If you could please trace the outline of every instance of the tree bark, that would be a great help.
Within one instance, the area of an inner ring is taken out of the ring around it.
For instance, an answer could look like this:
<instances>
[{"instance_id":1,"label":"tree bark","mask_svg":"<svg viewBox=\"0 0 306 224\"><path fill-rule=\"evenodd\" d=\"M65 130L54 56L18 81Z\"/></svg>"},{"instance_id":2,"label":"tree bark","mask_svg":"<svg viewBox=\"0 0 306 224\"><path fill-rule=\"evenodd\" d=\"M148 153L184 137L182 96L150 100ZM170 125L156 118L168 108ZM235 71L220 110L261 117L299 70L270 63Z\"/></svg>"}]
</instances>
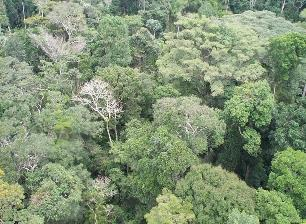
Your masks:
<instances>
[{"instance_id":1,"label":"tree bark","mask_svg":"<svg viewBox=\"0 0 306 224\"><path fill-rule=\"evenodd\" d=\"M109 125L109 121L106 121L106 127L109 140L111 147L113 144L112 139L110 133Z\"/></svg>"},{"instance_id":2,"label":"tree bark","mask_svg":"<svg viewBox=\"0 0 306 224\"><path fill-rule=\"evenodd\" d=\"M306 84L304 84L304 87L302 97L305 97L306 93Z\"/></svg>"},{"instance_id":3,"label":"tree bark","mask_svg":"<svg viewBox=\"0 0 306 224\"><path fill-rule=\"evenodd\" d=\"M25 17L25 8L23 0L22 3L22 8L23 16L23 20L25 28L26 30Z\"/></svg>"},{"instance_id":4,"label":"tree bark","mask_svg":"<svg viewBox=\"0 0 306 224\"><path fill-rule=\"evenodd\" d=\"M281 13L282 15L286 4L286 0L283 0L281 9Z\"/></svg>"}]
</instances>

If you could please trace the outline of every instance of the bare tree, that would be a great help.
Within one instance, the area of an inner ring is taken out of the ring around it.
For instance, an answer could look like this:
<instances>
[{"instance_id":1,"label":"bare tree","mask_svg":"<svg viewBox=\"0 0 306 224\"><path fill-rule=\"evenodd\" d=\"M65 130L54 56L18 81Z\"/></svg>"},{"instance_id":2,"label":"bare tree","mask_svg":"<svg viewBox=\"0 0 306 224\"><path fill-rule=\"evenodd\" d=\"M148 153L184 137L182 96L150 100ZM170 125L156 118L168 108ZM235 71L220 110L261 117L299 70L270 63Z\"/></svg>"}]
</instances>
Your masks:
<instances>
[{"instance_id":1,"label":"bare tree","mask_svg":"<svg viewBox=\"0 0 306 224\"><path fill-rule=\"evenodd\" d=\"M79 102L83 105L88 106L92 110L96 112L105 122L109 140L112 145L112 138L110 132L109 122L113 119L117 119L119 115L122 111L122 107L120 103L115 99L108 83L98 79L94 79L84 84L84 85L78 95L73 98L75 101ZM116 128L115 126L116 140L118 139Z\"/></svg>"},{"instance_id":2,"label":"bare tree","mask_svg":"<svg viewBox=\"0 0 306 224\"><path fill-rule=\"evenodd\" d=\"M42 49L47 55L49 57L53 60L56 61L62 57L68 55L78 53L82 51L86 44L85 40L81 37L77 37L72 40L66 41L63 37L59 36L55 36L49 33L45 30L41 28L39 34L36 34L32 33L29 35L34 43Z\"/></svg>"}]
</instances>

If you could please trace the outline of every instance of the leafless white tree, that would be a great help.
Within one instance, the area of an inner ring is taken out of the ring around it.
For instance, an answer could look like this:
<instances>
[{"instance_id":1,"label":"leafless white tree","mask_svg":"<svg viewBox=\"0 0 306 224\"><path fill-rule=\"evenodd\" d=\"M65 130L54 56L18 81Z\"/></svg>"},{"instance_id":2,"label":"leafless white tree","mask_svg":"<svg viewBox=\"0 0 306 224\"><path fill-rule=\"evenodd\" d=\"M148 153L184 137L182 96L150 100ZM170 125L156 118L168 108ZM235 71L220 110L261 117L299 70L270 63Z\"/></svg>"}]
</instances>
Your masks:
<instances>
[{"instance_id":1,"label":"leafless white tree","mask_svg":"<svg viewBox=\"0 0 306 224\"><path fill-rule=\"evenodd\" d=\"M112 144L112 138L110 132L109 122L113 119L117 119L120 113L123 111L120 102L115 99L108 83L98 79L94 79L86 83L85 83L78 95L73 98L75 101L79 102L83 105L88 106L92 110L96 112L105 122L110 144ZM115 126L116 139L118 138L116 128Z\"/></svg>"}]
</instances>

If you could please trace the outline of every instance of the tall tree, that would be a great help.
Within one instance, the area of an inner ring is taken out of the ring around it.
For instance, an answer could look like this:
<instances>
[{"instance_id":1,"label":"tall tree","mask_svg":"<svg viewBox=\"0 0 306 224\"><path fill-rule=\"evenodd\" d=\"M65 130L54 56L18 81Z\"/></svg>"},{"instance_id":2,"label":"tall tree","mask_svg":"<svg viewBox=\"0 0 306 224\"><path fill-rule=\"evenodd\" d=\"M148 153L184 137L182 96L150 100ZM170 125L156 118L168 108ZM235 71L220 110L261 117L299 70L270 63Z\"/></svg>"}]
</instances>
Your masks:
<instances>
[{"instance_id":1,"label":"tall tree","mask_svg":"<svg viewBox=\"0 0 306 224\"><path fill-rule=\"evenodd\" d=\"M214 96L222 95L225 89L238 83L243 83L260 79L265 75L265 70L258 61L258 50L260 47L260 42L256 33L247 27L235 23L229 24L221 22L217 22L195 15L191 15L180 18L175 24L178 30L177 34L170 32L165 35L165 42L160 56L157 62L163 80L177 83L181 85L184 83L192 83L186 88L195 89L197 94L201 95L210 94Z\"/></svg>"},{"instance_id":2,"label":"tall tree","mask_svg":"<svg viewBox=\"0 0 306 224\"><path fill-rule=\"evenodd\" d=\"M176 181L183 177L191 165L198 163L198 159L191 149L187 147L186 143L176 136L171 133L164 127L156 127L147 122L133 120L127 124L127 129L125 137L126 141L114 144L111 150L111 154L113 158L113 162L112 167L109 172L111 178L119 187L121 194L121 206L132 213L132 219L136 222L140 222L148 211L154 204L154 201L163 188L174 189ZM133 204L128 203L128 201L133 201Z\"/></svg>"},{"instance_id":3,"label":"tall tree","mask_svg":"<svg viewBox=\"0 0 306 224\"><path fill-rule=\"evenodd\" d=\"M167 189L163 189L162 194L159 195L156 200L158 204L155 208L154 206L149 213L145 215L148 224L158 224L175 223L186 224L192 222L195 218L195 216L192 210L192 205L190 202L186 202L179 198L175 196L172 192Z\"/></svg>"},{"instance_id":4,"label":"tall tree","mask_svg":"<svg viewBox=\"0 0 306 224\"><path fill-rule=\"evenodd\" d=\"M112 146L113 141L112 139L109 125L112 119L117 119L122 111L122 107L120 103L115 99L108 83L105 82L98 79L94 79L84 84L80 91L78 95L74 97L75 101L80 103L85 106L87 106L96 113L102 118L106 125L107 135L108 133L109 142ZM115 126L116 141L118 139L117 130Z\"/></svg>"},{"instance_id":5,"label":"tall tree","mask_svg":"<svg viewBox=\"0 0 306 224\"><path fill-rule=\"evenodd\" d=\"M288 148L288 149L277 154L272 162L271 172L269 176L268 186L272 189L281 192L290 197L293 201L294 206L295 206L302 218L306 218L306 210L305 206L304 206L306 202L305 198L306 186L306 165L305 161L306 157L306 153L301 151Z\"/></svg>"},{"instance_id":6,"label":"tall tree","mask_svg":"<svg viewBox=\"0 0 306 224\"><path fill-rule=\"evenodd\" d=\"M249 83L236 87L231 98L225 103L225 109L224 111L230 123L238 126L239 131L243 138L245 143L243 147L249 154L255 156L260 153L260 136L256 129L260 130L262 128L270 124L272 118L272 114L274 107L275 102L269 86L266 81L258 81L260 82Z\"/></svg>"},{"instance_id":7,"label":"tall tree","mask_svg":"<svg viewBox=\"0 0 306 224\"><path fill-rule=\"evenodd\" d=\"M306 54L306 39L305 35L297 33L290 33L285 35L273 38L270 43L268 52L270 61L272 76L272 82L274 86L274 92L278 94L280 100L290 101L297 95L299 90L298 88L300 83L306 86L305 79L305 74L300 74L297 70L298 65L300 64L302 59ZM302 95L303 90L300 90L300 94Z\"/></svg>"},{"instance_id":8,"label":"tall tree","mask_svg":"<svg viewBox=\"0 0 306 224\"><path fill-rule=\"evenodd\" d=\"M291 199L286 197L285 195L279 192L273 191L268 191L261 189L259 189L256 194L256 211L258 215L260 221L265 224L282 223L300 223L301 221L300 217L293 204Z\"/></svg>"},{"instance_id":9,"label":"tall tree","mask_svg":"<svg viewBox=\"0 0 306 224\"><path fill-rule=\"evenodd\" d=\"M131 61L131 57L128 34L128 28L126 23L124 19L120 17L107 15L102 18L97 29L98 32L94 40L90 45L90 48L92 52L93 59L97 65L102 66L100 67L105 67L112 64L121 66L125 66L129 65Z\"/></svg>"},{"instance_id":10,"label":"tall tree","mask_svg":"<svg viewBox=\"0 0 306 224\"><path fill-rule=\"evenodd\" d=\"M177 133L187 142L189 147L193 150L195 154L206 154L224 143L224 137L226 126L220 117L220 113L217 109L211 108L205 105L201 105L201 99L194 97L180 97L178 98L163 98L157 101L154 105L154 122L158 125L163 125L169 128L170 132Z\"/></svg>"},{"instance_id":11,"label":"tall tree","mask_svg":"<svg viewBox=\"0 0 306 224\"><path fill-rule=\"evenodd\" d=\"M222 169L221 167L214 167L208 164L202 164L197 166L192 166L190 170L183 179L178 181L175 192L178 196L184 200L189 201L193 204L193 210L196 216L196 223L205 223L209 224L222 223L226 223L229 215L234 208L241 210L243 210L249 214L254 214L255 204L255 190L249 187L234 174Z\"/></svg>"}]
</instances>

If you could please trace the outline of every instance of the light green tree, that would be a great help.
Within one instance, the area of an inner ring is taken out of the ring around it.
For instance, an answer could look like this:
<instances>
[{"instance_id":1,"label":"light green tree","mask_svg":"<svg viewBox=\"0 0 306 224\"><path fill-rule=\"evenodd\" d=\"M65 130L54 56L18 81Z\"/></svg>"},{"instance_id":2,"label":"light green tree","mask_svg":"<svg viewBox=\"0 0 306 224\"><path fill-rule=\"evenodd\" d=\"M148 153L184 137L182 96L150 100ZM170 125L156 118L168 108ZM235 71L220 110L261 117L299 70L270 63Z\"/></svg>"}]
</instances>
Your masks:
<instances>
[{"instance_id":1,"label":"light green tree","mask_svg":"<svg viewBox=\"0 0 306 224\"><path fill-rule=\"evenodd\" d=\"M177 33L169 33L165 34L165 44L163 45L161 54L157 62L157 64L164 80L181 84L186 82L191 84L198 94L207 92L215 96L222 95L225 89L238 83L242 83L262 79L266 71L259 62L258 52L261 44L258 37L254 31L245 26L235 23L216 22L212 20L192 14L192 15L181 17L175 24L178 29Z\"/></svg>"},{"instance_id":2,"label":"light green tree","mask_svg":"<svg viewBox=\"0 0 306 224\"><path fill-rule=\"evenodd\" d=\"M259 218L254 215L249 215L243 211L241 212L237 209L233 209L233 210L229 215L228 219L227 224L259 224Z\"/></svg>"},{"instance_id":3,"label":"light green tree","mask_svg":"<svg viewBox=\"0 0 306 224\"><path fill-rule=\"evenodd\" d=\"M285 195L279 192L275 191L270 191L259 189L256 194L256 212L258 215L260 222L266 224L275 224L282 223L286 224L297 223L302 223L298 213L293 204L291 199L286 197Z\"/></svg>"},{"instance_id":4,"label":"light green tree","mask_svg":"<svg viewBox=\"0 0 306 224\"><path fill-rule=\"evenodd\" d=\"M200 164L202 165L192 166L190 170L183 179L179 180L176 187L175 194L184 200L191 202L193 205L193 210L196 216L196 223L207 224L226 223L229 215L234 207L241 211L243 210L247 213L253 215L255 210L255 190L251 188L244 182L239 179L236 175L225 170L220 167L215 167L208 164Z\"/></svg>"},{"instance_id":5,"label":"light green tree","mask_svg":"<svg viewBox=\"0 0 306 224\"><path fill-rule=\"evenodd\" d=\"M187 224L191 222L195 219L195 216L192 210L192 205L190 202L186 202L181 199L180 198L175 196L172 192L167 189L163 189L162 193L158 196L156 200L157 202L157 206L153 207L150 211L150 213L145 214L145 220L146 218L148 224L175 224L173 223Z\"/></svg>"},{"instance_id":6,"label":"light green tree","mask_svg":"<svg viewBox=\"0 0 306 224\"><path fill-rule=\"evenodd\" d=\"M286 149L288 150L278 152L272 162L271 172L269 176L268 184L269 188L283 193L292 199L294 205L302 218L306 218L306 210L305 206L304 206L306 202L305 198L306 186L306 162L305 164L306 155L304 152L290 148Z\"/></svg>"}]
</instances>

